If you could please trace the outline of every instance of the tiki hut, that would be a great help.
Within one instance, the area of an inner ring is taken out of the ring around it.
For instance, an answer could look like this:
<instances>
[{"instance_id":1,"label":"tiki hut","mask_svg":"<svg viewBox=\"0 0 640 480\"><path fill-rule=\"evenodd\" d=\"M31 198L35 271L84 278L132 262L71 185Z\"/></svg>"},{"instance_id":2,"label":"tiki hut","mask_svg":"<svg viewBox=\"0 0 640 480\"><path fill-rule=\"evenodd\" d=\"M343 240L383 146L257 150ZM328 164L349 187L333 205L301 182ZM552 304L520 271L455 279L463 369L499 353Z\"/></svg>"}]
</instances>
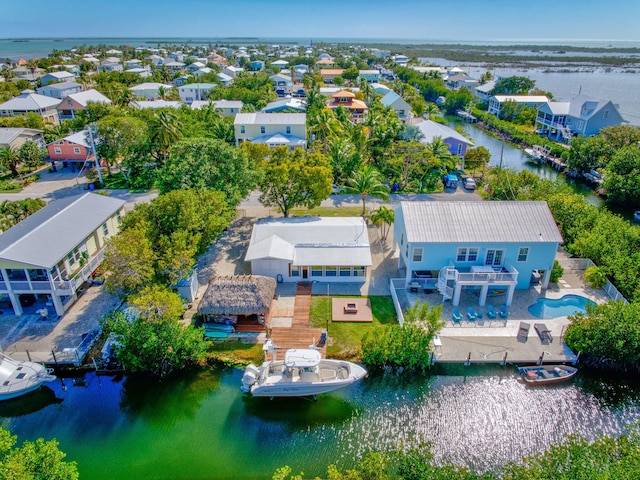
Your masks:
<instances>
[{"instance_id":1,"label":"tiki hut","mask_svg":"<svg viewBox=\"0 0 640 480\"><path fill-rule=\"evenodd\" d=\"M198 312L208 321L221 317L237 317L239 323L243 320L257 322L268 316L269 311L276 287L276 280L268 277L252 275L217 277L212 278L198 306Z\"/></svg>"}]
</instances>

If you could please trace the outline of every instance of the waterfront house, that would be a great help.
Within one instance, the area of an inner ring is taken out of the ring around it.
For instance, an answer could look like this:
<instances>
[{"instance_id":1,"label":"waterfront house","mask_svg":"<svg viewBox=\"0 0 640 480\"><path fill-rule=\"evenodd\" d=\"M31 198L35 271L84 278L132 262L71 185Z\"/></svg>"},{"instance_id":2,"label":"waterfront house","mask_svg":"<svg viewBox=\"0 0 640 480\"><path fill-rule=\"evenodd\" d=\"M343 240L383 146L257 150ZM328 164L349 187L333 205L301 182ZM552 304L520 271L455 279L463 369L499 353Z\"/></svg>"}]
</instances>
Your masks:
<instances>
[{"instance_id":1,"label":"waterfront house","mask_svg":"<svg viewBox=\"0 0 640 480\"><path fill-rule=\"evenodd\" d=\"M422 133L423 137L420 141L425 144L430 144L437 138L441 138L449 147L449 152L453 155L460 157L464 157L469 146L473 146L474 143L459 133L454 129L445 125L429 120L425 120L414 125Z\"/></svg>"},{"instance_id":2,"label":"waterfront house","mask_svg":"<svg viewBox=\"0 0 640 480\"><path fill-rule=\"evenodd\" d=\"M60 119L74 119L78 112L84 110L89 102L111 104L111 100L95 89L93 89L69 95L61 101L59 105L56 107Z\"/></svg>"},{"instance_id":3,"label":"waterfront house","mask_svg":"<svg viewBox=\"0 0 640 480\"><path fill-rule=\"evenodd\" d=\"M413 118L412 108L410 104L399 95L393 91L389 90L380 100L380 102L383 106L392 108L397 114L399 119L404 123L406 123Z\"/></svg>"},{"instance_id":4,"label":"waterfront house","mask_svg":"<svg viewBox=\"0 0 640 480\"><path fill-rule=\"evenodd\" d=\"M337 282L365 282L367 269L372 263L367 227L363 217L311 217L307 216L290 218L265 218L255 222L245 260L251 263L251 273L276 278L280 281L291 282L310 280Z\"/></svg>"},{"instance_id":5,"label":"waterfront house","mask_svg":"<svg viewBox=\"0 0 640 480\"><path fill-rule=\"evenodd\" d=\"M286 146L291 150L297 148L306 148L307 141L306 136L306 113L269 113L257 112L255 113L240 113L235 116L234 125L236 146L245 141L266 144L271 148L279 146Z\"/></svg>"},{"instance_id":6,"label":"waterfront house","mask_svg":"<svg viewBox=\"0 0 640 480\"><path fill-rule=\"evenodd\" d=\"M57 72L52 72L42 75L41 80L41 85L45 86L51 83L55 83L71 81L75 80L75 76L73 73L66 71L55 71Z\"/></svg>"},{"instance_id":7,"label":"waterfront house","mask_svg":"<svg viewBox=\"0 0 640 480\"><path fill-rule=\"evenodd\" d=\"M587 137L597 135L603 128L622 124L624 120L620 114L617 106L610 101L596 99L585 95L577 94L559 102L550 102L541 106L538 111L534 129L541 134L553 140L567 142L575 135L581 135Z\"/></svg>"},{"instance_id":8,"label":"waterfront house","mask_svg":"<svg viewBox=\"0 0 640 480\"><path fill-rule=\"evenodd\" d=\"M73 172L76 168L79 170L89 161L92 166L95 159L92 147L89 140L89 135L87 130L82 130L50 143L46 145L48 156L47 160L51 162L53 167L55 167L55 162L63 162L63 165L70 164Z\"/></svg>"},{"instance_id":9,"label":"waterfront house","mask_svg":"<svg viewBox=\"0 0 640 480\"><path fill-rule=\"evenodd\" d=\"M484 305L488 295L502 293L506 304L511 304L515 289L529 289L532 278L541 279L542 288L547 287L558 246L563 240L546 202L531 201L453 202L422 201L418 202L401 202L395 211L394 236L399 254L399 270L403 272L406 286L437 290L445 300L451 299L454 305L458 305L462 288L478 291L480 305Z\"/></svg>"},{"instance_id":10,"label":"waterfront house","mask_svg":"<svg viewBox=\"0 0 640 480\"><path fill-rule=\"evenodd\" d=\"M45 144L42 130L26 128L0 127L0 148L7 147L17 150L21 145L27 141L31 141L43 148Z\"/></svg>"},{"instance_id":11,"label":"waterfront house","mask_svg":"<svg viewBox=\"0 0 640 480\"><path fill-rule=\"evenodd\" d=\"M59 120L56 108L60 101L59 99L37 94L25 89L20 95L0 104L0 117L14 117L20 115L24 115L28 113L35 113L43 117L45 123L59 125Z\"/></svg>"},{"instance_id":12,"label":"waterfront house","mask_svg":"<svg viewBox=\"0 0 640 480\"><path fill-rule=\"evenodd\" d=\"M401 65L406 65L410 62L408 57L404 55L399 54L391 57L391 58L396 64Z\"/></svg>"},{"instance_id":13,"label":"waterfront house","mask_svg":"<svg viewBox=\"0 0 640 480\"><path fill-rule=\"evenodd\" d=\"M464 73L456 73L458 74L448 76L446 80L446 85L448 89L454 90L458 90L462 88L466 88L470 90L470 92L474 88L479 85L479 81L470 77Z\"/></svg>"},{"instance_id":14,"label":"waterfront house","mask_svg":"<svg viewBox=\"0 0 640 480\"><path fill-rule=\"evenodd\" d=\"M0 294L9 298L14 314L19 316L24 313L23 304L33 303L30 299L36 298L55 310L57 315L62 315L77 300L79 290L84 287L103 260L106 241L118 232L125 202L116 198L89 193L79 196L66 197L54 201L0 235Z\"/></svg>"},{"instance_id":15,"label":"waterfront house","mask_svg":"<svg viewBox=\"0 0 640 480\"><path fill-rule=\"evenodd\" d=\"M172 88L172 85L165 84L154 82L147 82L137 85L133 86L128 89L132 91L136 98L141 98L151 100L158 98L160 95L160 90L161 88L168 92Z\"/></svg>"},{"instance_id":16,"label":"waterfront house","mask_svg":"<svg viewBox=\"0 0 640 480\"><path fill-rule=\"evenodd\" d=\"M53 83L37 89L38 94L54 98L61 99L65 98L66 96L80 92L83 88L81 84L73 81L67 81L59 83Z\"/></svg>"},{"instance_id":17,"label":"waterfront house","mask_svg":"<svg viewBox=\"0 0 640 480\"><path fill-rule=\"evenodd\" d=\"M473 93L481 102L488 103L492 95L492 91L493 91L497 82L495 81L490 81L483 84L477 86L473 88Z\"/></svg>"},{"instance_id":18,"label":"waterfront house","mask_svg":"<svg viewBox=\"0 0 640 480\"><path fill-rule=\"evenodd\" d=\"M541 95L495 95L490 98L488 108L488 113L498 116L503 105L507 102L514 102L519 107L526 107L524 106L532 107L537 109L550 102L547 96Z\"/></svg>"},{"instance_id":19,"label":"waterfront house","mask_svg":"<svg viewBox=\"0 0 640 480\"><path fill-rule=\"evenodd\" d=\"M213 89L217 87L217 84L207 83L191 83L178 87L178 90L180 97L185 104L190 104L194 101L199 100L206 100L208 97L208 93Z\"/></svg>"},{"instance_id":20,"label":"waterfront house","mask_svg":"<svg viewBox=\"0 0 640 480\"><path fill-rule=\"evenodd\" d=\"M351 118L354 123L358 123L364 121L368 108L365 102L357 99L355 94L346 90L340 90L332 95L330 100L328 101L327 106L332 109L343 108L349 111Z\"/></svg>"}]
</instances>

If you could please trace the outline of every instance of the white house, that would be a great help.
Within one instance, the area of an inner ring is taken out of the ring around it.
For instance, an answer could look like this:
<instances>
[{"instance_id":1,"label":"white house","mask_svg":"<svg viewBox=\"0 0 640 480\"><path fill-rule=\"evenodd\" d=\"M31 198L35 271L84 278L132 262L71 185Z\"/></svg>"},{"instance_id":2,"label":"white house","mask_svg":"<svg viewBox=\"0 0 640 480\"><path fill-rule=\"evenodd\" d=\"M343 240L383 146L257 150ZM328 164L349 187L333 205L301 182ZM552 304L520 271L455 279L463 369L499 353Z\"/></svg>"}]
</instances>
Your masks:
<instances>
[{"instance_id":1,"label":"white house","mask_svg":"<svg viewBox=\"0 0 640 480\"><path fill-rule=\"evenodd\" d=\"M65 71L56 71L58 72L53 72L45 74L41 78L41 85L45 86L51 83L56 83L61 82L72 81L75 79L75 75L73 73Z\"/></svg>"},{"instance_id":2,"label":"white house","mask_svg":"<svg viewBox=\"0 0 640 480\"><path fill-rule=\"evenodd\" d=\"M59 99L62 99L69 95L77 93L82 90L82 84L72 81L66 81L59 83L52 83L45 86L37 89L38 94Z\"/></svg>"},{"instance_id":3,"label":"white house","mask_svg":"<svg viewBox=\"0 0 640 480\"><path fill-rule=\"evenodd\" d=\"M366 280L367 269L372 263L367 227L363 217L310 217L306 216L290 218L264 218L255 223L245 261L251 262L252 274L272 277L285 282L295 282L303 280L314 280L330 282L362 282Z\"/></svg>"},{"instance_id":4,"label":"white house","mask_svg":"<svg viewBox=\"0 0 640 480\"><path fill-rule=\"evenodd\" d=\"M207 99L208 93L217 86L216 84L206 83L190 83L178 87L178 90L180 97L184 103L190 104L194 101L199 100L203 100Z\"/></svg>"},{"instance_id":5,"label":"white house","mask_svg":"<svg viewBox=\"0 0 640 480\"><path fill-rule=\"evenodd\" d=\"M491 97L491 93L495 87L496 81L492 80L485 83L481 85L476 86L473 90L473 94L482 102L486 102L488 103Z\"/></svg>"},{"instance_id":6,"label":"white house","mask_svg":"<svg viewBox=\"0 0 640 480\"><path fill-rule=\"evenodd\" d=\"M239 67L231 66L226 66L222 71L222 73L226 74L233 78L237 77L238 74L244 71L244 69Z\"/></svg>"},{"instance_id":7,"label":"white house","mask_svg":"<svg viewBox=\"0 0 640 480\"><path fill-rule=\"evenodd\" d=\"M173 108L177 109L185 105L180 101L156 100L140 100L131 102L131 106L142 109L152 108L150 109L169 108Z\"/></svg>"},{"instance_id":8,"label":"white house","mask_svg":"<svg viewBox=\"0 0 640 480\"><path fill-rule=\"evenodd\" d=\"M236 142L236 146L245 141L267 144L271 148L279 146L286 146L290 149L301 148L305 149L307 144L306 133L306 113L267 113L258 112L254 113L240 113L235 116L234 125Z\"/></svg>"},{"instance_id":9,"label":"white house","mask_svg":"<svg viewBox=\"0 0 640 480\"><path fill-rule=\"evenodd\" d=\"M533 107L537 109L550 102L549 98L543 95L501 95L496 95L490 98L488 108L488 113L498 116L503 105L507 102L514 102L519 106L526 106Z\"/></svg>"},{"instance_id":10,"label":"white house","mask_svg":"<svg viewBox=\"0 0 640 480\"><path fill-rule=\"evenodd\" d=\"M162 88L168 91L174 87L171 85L163 84L155 82L146 82L129 88L134 94L136 98L143 98L148 100L152 100L159 97L159 89Z\"/></svg>"},{"instance_id":11,"label":"white house","mask_svg":"<svg viewBox=\"0 0 640 480\"><path fill-rule=\"evenodd\" d=\"M59 120L56 108L60 101L60 99L37 94L27 90L20 95L0 104L0 117L13 117L19 115L24 115L31 112L36 113L44 118L45 123L50 123L55 125L59 124Z\"/></svg>"},{"instance_id":12,"label":"white house","mask_svg":"<svg viewBox=\"0 0 640 480\"><path fill-rule=\"evenodd\" d=\"M227 86L231 84L235 78L231 76L221 72L217 74L217 79L224 85L222 86Z\"/></svg>"},{"instance_id":13,"label":"white house","mask_svg":"<svg viewBox=\"0 0 640 480\"><path fill-rule=\"evenodd\" d=\"M8 296L15 314L20 316L24 313L20 298L24 295L30 295L48 306L53 307L58 315L62 315L77 299L79 289L90 277L103 260L106 241L118 232L125 201L111 197L89 193L79 196L66 197L54 201L0 235L0 294Z\"/></svg>"},{"instance_id":14,"label":"white house","mask_svg":"<svg viewBox=\"0 0 640 480\"><path fill-rule=\"evenodd\" d=\"M0 148L5 147L9 147L14 149L18 149L23 144L28 141L33 141L41 147L45 146L43 132L42 130L26 128L0 127Z\"/></svg>"}]
</instances>

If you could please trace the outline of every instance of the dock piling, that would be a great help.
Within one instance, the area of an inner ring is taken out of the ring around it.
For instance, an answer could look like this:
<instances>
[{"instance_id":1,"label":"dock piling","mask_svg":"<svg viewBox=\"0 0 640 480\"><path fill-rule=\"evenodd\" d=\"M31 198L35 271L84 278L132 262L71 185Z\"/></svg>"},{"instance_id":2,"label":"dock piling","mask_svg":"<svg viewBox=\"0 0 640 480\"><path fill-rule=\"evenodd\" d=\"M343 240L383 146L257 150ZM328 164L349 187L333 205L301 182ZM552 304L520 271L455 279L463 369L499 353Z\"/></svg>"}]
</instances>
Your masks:
<instances>
[{"instance_id":1,"label":"dock piling","mask_svg":"<svg viewBox=\"0 0 640 480\"><path fill-rule=\"evenodd\" d=\"M469 352L467 359L464 364L466 366L470 366L471 362L471 352Z\"/></svg>"},{"instance_id":2,"label":"dock piling","mask_svg":"<svg viewBox=\"0 0 640 480\"><path fill-rule=\"evenodd\" d=\"M508 352L505 352L502 360L502 366L506 366L508 354Z\"/></svg>"}]
</instances>

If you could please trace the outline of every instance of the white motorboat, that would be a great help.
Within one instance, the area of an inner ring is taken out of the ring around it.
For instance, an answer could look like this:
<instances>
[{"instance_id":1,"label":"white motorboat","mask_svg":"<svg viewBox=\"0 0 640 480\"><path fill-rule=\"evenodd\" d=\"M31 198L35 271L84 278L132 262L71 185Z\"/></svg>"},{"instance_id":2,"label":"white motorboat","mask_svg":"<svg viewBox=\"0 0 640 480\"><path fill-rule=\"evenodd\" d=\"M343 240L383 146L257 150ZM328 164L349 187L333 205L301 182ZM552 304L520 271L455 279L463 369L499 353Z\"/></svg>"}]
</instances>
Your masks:
<instances>
[{"instance_id":1,"label":"white motorboat","mask_svg":"<svg viewBox=\"0 0 640 480\"><path fill-rule=\"evenodd\" d=\"M0 401L14 398L20 396L37 389L45 382L49 382L56 379L55 375L51 375L52 370L46 368L42 365L37 363L26 361L16 361L5 355L0 353Z\"/></svg>"},{"instance_id":2,"label":"white motorboat","mask_svg":"<svg viewBox=\"0 0 640 480\"><path fill-rule=\"evenodd\" d=\"M359 365L347 361L328 359L322 359L319 351L314 349L290 349L286 351L284 360L276 360L266 361L259 367L252 364L246 367L242 380L241 389L257 397L294 397L313 396L335 390L349 385L361 379L367 375L367 371Z\"/></svg>"}]
</instances>

